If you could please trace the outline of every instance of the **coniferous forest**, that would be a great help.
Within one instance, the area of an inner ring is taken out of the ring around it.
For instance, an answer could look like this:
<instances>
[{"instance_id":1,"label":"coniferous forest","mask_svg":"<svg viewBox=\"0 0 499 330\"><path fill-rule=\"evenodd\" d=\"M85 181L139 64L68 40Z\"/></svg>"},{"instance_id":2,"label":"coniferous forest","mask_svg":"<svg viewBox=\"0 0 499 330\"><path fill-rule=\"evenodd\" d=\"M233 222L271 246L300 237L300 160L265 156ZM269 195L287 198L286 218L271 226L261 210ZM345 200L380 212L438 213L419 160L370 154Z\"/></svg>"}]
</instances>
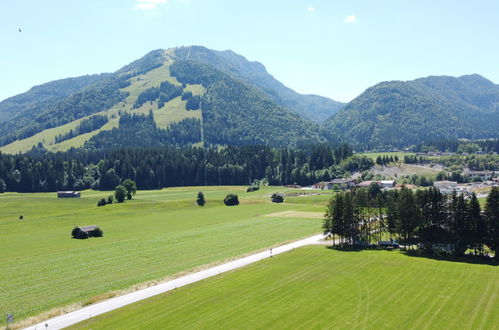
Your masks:
<instances>
[{"instance_id":1,"label":"coniferous forest","mask_svg":"<svg viewBox=\"0 0 499 330\"><path fill-rule=\"evenodd\" d=\"M350 172L366 170L373 166L373 161L365 156L353 155L351 147L345 143L335 146L321 144L302 149L283 148L279 149L263 146L252 146L215 148L177 147L167 146L159 148L133 148L96 151L97 150L73 150L63 153L48 153L44 152L14 155L0 154L0 185L4 191L25 192L34 192L55 191L65 189L78 190L91 188L95 189L110 190L124 180L130 178L137 182L137 189L154 189L176 186L211 185L250 185L254 180L266 179L271 185L280 185L295 184L304 185L344 176ZM147 116L138 121L134 118L131 122L142 122L144 129L148 129L147 124L149 120ZM126 131L121 138L127 138Z\"/></svg>"},{"instance_id":2,"label":"coniferous forest","mask_svg":"<svg viewBox=\"0 0 499 330\"><path fill-rule=\"evenodd\" d=\"M399 190L382 191L377 183L373 183L368 187L336 194L329 202L323 224L324 231L333 235L338 235L345 244L363 247L369 247L371 243L384 238L388 234L391 239L397 238L410 249L415 243L420 246L419 253L464 255L466 251L471 250L475 254L484 255L486 246L496 252L495 257L499 260L499 193L499 187L493 187L487 198L483 211L474 192L469 197L455 192L449 195L444 195L436 188L415 191L405 188Z\"/></svg>"}]
</instances>

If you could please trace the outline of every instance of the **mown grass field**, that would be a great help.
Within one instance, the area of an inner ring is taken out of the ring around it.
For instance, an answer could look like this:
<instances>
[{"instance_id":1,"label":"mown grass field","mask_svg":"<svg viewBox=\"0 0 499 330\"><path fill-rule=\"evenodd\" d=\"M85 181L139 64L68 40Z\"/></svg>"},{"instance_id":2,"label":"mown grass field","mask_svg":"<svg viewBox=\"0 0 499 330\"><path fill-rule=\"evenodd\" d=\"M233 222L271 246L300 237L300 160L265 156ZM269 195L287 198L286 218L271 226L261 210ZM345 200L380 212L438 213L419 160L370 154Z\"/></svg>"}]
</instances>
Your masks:
<instances>
[{"instance_id":1,"label":"mown grass field","mask_svg":"<svg viewBox=\"0 0 499 330\"><path fill-rule=\"evenodd\" d=\"M321 231L321 220L316 218L268 217L263 215L284 211L324 212L324 206L330 195L315 196L315 203L295 203L291 201L279 205L271 203L268 197L272 192L285 191L285 188L267 187L254 193L246 193L246 187L193 187L189 188L171 188L158 191L139 191L134 200L125 203L96 207L98 198L109 196L110 192L83 191L81 199L58 199L55 193L20 194L12 193L0 194L0 261L2 268L0 275L0 313L14 313L17 320L36 315L54 308L78 302L89 303L108 296L108 292L126 289L138 283L160 279L205 265L245 254L283 242L307 236ZM70 239L71 229L77 225L99 225L104 232L104 237L85 240ZM239 194L241 203L238 207L226 207L222 202L225 195L230 192ZM197 192L203 190L208 204L199 208L195 203ZM301 197L300 201L304 201L308 197Z\"/></svg>"},{"instance_id":2,"label":"mown grass field","mask_svg":"<svg viewBox=\"0 0 499 330\"><path fill-rule=\"evenodd\" d=\"M239 270L224 274L166 293L91 319L72 327L78 329L285 329L297 328L316 329L322 328L355 329L499 329L499 268L495 266L435 260L408 256L399 252L379 251L345 252L335 251L323 246L308 246L262 261Z\"/></svg>"}]
</instances>

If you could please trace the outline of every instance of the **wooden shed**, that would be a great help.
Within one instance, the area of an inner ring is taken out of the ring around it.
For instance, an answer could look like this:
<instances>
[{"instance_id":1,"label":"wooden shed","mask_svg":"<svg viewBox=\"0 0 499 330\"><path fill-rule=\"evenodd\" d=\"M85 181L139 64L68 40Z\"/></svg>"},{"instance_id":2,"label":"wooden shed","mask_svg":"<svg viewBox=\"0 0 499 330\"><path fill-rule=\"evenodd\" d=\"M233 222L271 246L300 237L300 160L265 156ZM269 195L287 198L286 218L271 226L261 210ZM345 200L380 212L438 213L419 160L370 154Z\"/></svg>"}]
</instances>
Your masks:
<instances>
[{"instance_id":1,"label":"wooden shed","mask_svg":"<svg viewBox=\"0 0 499 330\"><path fill-rule=\"evenodd\" d=\"M74 238L81 239L85 239L91 237L100 237L104 236L102 231L98 226L94 225L88 225L90 226L85 226L75 227L72 231L72 237Z\"/></svg>"},{"instance_id":2,"label":"wooden shed","mask_svg":"<svg viewBox=\"0 0 499 330\"><path fill-rule=\"evenodd\" d=\"M58 191L57 193L57 197L60 198L77 198L81 197L81 196L80 192L74 191Z\"/></svg>"}]
</instances>

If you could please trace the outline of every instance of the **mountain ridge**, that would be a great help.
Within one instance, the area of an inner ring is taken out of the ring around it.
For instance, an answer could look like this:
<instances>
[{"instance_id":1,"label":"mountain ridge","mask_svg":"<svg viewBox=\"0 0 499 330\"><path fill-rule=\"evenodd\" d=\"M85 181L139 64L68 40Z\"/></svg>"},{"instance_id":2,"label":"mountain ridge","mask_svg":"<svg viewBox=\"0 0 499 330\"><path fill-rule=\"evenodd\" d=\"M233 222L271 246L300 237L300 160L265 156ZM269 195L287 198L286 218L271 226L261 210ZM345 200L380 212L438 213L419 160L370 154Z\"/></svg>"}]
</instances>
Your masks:
<instances>
[{"instance_id":1,"label":"mountain ridge","mask_svg":"<svg viewBox=\"0 0 499 330\"><path fill-rule=\"evenodd\" d=\"M458 77L446 76L431 76L408 81L391 81L381 82L369 88L349 103L341 110L326 121L325 126L326 130L333 131L341 138L359 144L378 146L406 146L433 139L482 138L499 138L499 86L477 74L471 74Z\"/></svg>"},{"instance_id":2,"label":"mountain ridge","mask_svg":"<svg viewBox=\"0 0 499 330\"><path fill-rule=\"evenodd\" d=\"M176 63L182 61L176 53L178 48L164 50L160 49L154 50L111 74L104 74L102 78L85 85L68 96L48 102L41 111L34 113L21 112L15 117L0 123L0 150L7 152L27 151L34 146L54 151L62 151L72 147L110 146L103 138L112 139L114 148L128 145L114 145L121 140L112 137L130 135L134 129L140 130L138 145L150 144L155 147L170 143L207 144L247 144L296 145L299 140L315 142L324 140L318 135L318 125L288 107L278 104L270 95L251 83L245 73L237 74L208 63L198 71L199 76L208 73L209 78L201 82L179 82L169 69ZM137 128L130 124L130 120L123 121L119 120L125 113L136 114ZM186 133L181 131L181 126L194 136L207 136L202 141L186 138ZM251 64L240 56L240 66L249 72ZM219 61L224 61L217 52L201 48ZM162 87L180 90L170 98ZM203 61L188 61L189 71L193 68ZM192 130L202 130L203 126L210 127L204 135ZM154 127L147 118L142 119L139 115L153 117ZM262 64L257 64L264 75L266 71ZM108 116L107 120L100 117L93 121L93 116ZM85 125L85 129L80 129L80 125ZM275 79L267 74L269 80ZM96 129L89 132L89 128Z\"/></svg>"}]
</instances>

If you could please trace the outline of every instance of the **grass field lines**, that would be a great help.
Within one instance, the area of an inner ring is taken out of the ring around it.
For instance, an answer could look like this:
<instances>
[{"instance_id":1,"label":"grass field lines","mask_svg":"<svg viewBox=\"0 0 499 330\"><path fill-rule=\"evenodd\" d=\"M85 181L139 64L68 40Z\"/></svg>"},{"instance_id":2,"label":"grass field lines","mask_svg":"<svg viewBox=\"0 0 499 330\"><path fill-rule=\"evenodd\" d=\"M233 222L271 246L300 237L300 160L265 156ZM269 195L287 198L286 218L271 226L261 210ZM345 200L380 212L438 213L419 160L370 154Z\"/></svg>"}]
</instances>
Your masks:
<instances>
[{"instance_id":1,"label":"grass field lines","mask_svg":"<svg viewBox=\"0 0 499 330\"><path fill-rule=\"evenodd\" d=\"M187 187L166 189L155 191L139 191L134 200L97 208L96 203L99 198L108 196L110 192L83 191L80 199L57 199L55 193L20 194L12 193L0 194L0 203L3 211L0 215L0 248L4 251L0 256L4 271L0 275L0 286L10 289L0 291L0 311L14 312L17 319L23 319L60 307L88 301L95 301L111 292L120 292L140 283L161 279L205 265L242 255L284 242L301 238L320 232L321 219L294 217L265 217L264 215L288 210L299 212L322 212L323 207L285 203L278 205L271 202L265 195L281 189L277 187L266 187L257 193L245 193L246 187ZM76 240L69 238L72 227L91 224L99 225L104 232L104 237L85 240ZM228 192L239 193L241 204L235 207L223 206L223 198ZM198 207L195 202L197 191L203 191L207 202L206 207Z\"/></svg>"},{"instance_id":2,"label":"grass field lines","mask_svg":"<svg viewBox=\"0 0 499 330\"><path fill-rule=\"evenodd\" d=\"M187 328L206 329L215 327L223 329L284 328L329 328L382 329L403 327L410 329L432 328L439 329L498 329L499 316L496 312L499 307L499 268L492 266L410 257L400 252L378 251L365 251L347 252L337 251L321 246L311 246L298 249L255 264L160 295L97 317L72 327L76 329L104 329L125 327L135 329L158 328Z\"/></svg>"}]
</instances>

